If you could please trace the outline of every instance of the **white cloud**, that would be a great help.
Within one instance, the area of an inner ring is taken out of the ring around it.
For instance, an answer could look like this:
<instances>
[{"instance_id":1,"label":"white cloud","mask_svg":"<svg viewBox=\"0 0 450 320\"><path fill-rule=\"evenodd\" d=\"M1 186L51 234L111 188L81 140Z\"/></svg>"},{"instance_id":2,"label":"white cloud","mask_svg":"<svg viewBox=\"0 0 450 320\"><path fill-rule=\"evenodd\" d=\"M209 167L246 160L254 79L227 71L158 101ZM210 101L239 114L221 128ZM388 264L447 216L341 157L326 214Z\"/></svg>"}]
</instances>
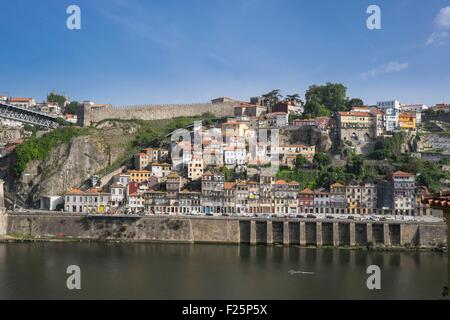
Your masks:
<instances>
[{"instance_id":1,"label":"white cloud","mask_svg":"<svg viewBox=\"0 0 450 320\"><path fill-rule=\"evenodd\" d=\"M432 33L428 38L425 44L426 46L433 44L441 45L445 44L450 36L450 32L446 31L450 29L450 5L441 9L437 15L434 22L437 30Z\"/></svg>"},{"instance_id":2,"label":"white cloud","mask_svg":"<svg viewBox=\"0 0 450 320\"><path fill-rule=\"evenodd\" d=\"M399 72L408 68L410 64L406 63L400 63L396 61L392 61L375 68L365 72L362 74L363 78L373 77L384 74L394 73Z\"/></svg>"},{"instance_id":3,"label":"white cloud","mask_svg":"<svg viewBox=\"0 0 450 320\"><path fill-rule=\"evenodd\" d=\"M435 19L435 21L436 25L440 28L446 29L450 29L450 6L448 6L446 7L441 9Z\"/></svg>"},{"instance_id":4,"label":"white cloud","mask_svg":"<svg viewBox=\"0 0 450 320\"><path fill-rule=\"evenodd\" d=\"M450 36L450 33L446 31L436 31L438 32L433 32L429 37L426 42L426 45L430 45L433 44L442 45L446 43L446 39Z\"/></svg>"}]
</instances>

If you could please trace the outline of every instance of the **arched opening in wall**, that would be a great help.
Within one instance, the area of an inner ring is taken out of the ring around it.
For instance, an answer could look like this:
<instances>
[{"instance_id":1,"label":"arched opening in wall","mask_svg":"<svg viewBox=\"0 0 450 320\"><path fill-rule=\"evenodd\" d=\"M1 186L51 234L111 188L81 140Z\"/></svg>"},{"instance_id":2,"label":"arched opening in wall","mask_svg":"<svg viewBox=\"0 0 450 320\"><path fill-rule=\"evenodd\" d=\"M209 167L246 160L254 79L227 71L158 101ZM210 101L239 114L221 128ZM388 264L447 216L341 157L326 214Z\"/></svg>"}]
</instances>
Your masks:
<instances>
[{"instance_id":1,"label":"arched opening in wall","mask_svg":"<svg viewBox=\"0 0 450 320\"><path fill-rule=\"evenodd\" d=\"M367 133L365 133L363 137L364 142L370 142L370 135Z\"/></svg>"},{"instance_id":2,"label":"arched opening in wall","mask_svg":"<svg viewBox=\"0 0 450 320\"><path fill-rule=\"evenodd\" d=\"M357 132L353 132L351 136L351 140L358 141L358 137L356 133Z\"/></svg>"}]
</instances>

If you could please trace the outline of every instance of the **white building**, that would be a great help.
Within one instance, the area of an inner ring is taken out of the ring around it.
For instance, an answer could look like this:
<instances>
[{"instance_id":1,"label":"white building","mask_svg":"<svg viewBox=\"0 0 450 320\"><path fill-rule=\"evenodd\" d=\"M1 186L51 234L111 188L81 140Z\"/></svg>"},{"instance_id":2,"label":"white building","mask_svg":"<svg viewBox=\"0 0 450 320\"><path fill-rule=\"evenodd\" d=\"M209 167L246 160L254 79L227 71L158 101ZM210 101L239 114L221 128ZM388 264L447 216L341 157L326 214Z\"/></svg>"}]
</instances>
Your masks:
<instances>
[{"instance_id":1,"label":"white building","mask_svg":"<svg viewBox=\"0 0 450 320\"><path fill-rule=\"evenodd\" d=\"M402 214L411 215L414 211L416 207L416 199L415 180L415 176L407 172L397 171L392 174L393 193L393 197L394 209L396 214Z\"/></svg>"},{"instance_id":2,"label":"white building","mask_svg":"<svg viewBox=\"0 0 450 320\"><path fill-rule=\"evenodd\" d=\"M124 204L125 203L127 187L123 185L119 184L113 184L111 187L111 196L110 198L112 207L117 207Z\"/></svg>"},{"instance_id":3,"label":"white building","mask_svg":"<svg viewBox=\"0 0 450 320\"><path fill-rule=\"evenodd\" d=\"M393 100L389 101L383 101L377 102L377 107L384 111L384 123L386 132L391 132L395 130L398 126L398 119L401 106L400 102L397 100Z\"/></svg>"},{"instance_id":4,"label":"white building","mask_svg":"<svg viewBox=\"0 0 450 320\"><path fill-rule=\"evenodd\" d=\"M161 178L166 176L170 174L171 170L171 168L170 164L164 163L153 163L151 166L151 175L157 177L157 178Z\"/></svg>"},{"instance_id":5,"label":"white building","mask_svg":"<svg viewBox=\"0 0 450 320\"><path fill-rule=\"evenodd\" d=\"M238 165L238 166L247 164L246 163L246 152L245 148L240 148L232 146L230 146L224 149L224 161L225 165Z\"/></svg>"},{"instance_id":6,"label":"white building","mask_svg":"<svg viewBox=\"0 0 450 320\"><path fill-rule=\"evenodd\" d=\"M128 196L128 206L131 212L133 213L137 213L143 211L144 211L145 207L144 195L137 193L133 193Z\"/></svg>"},{"instance_id":7,"label":"white building","mask_svg":"<svg viewBox=\"0 0 450 320\"><path fill-rule=\"evenodd\" d=\"M62 205L64 202L64 198L60 196L42 196L40 200L40 209L43 210L55 211L57 209L58 205Z\"/></svg>"},{"instance_id":8,"label":"white building","mask_svg":"<svg viewBox=\"0 0 450 320\"><path fill-rule=\"evenodd\" d=\"M265 115L265 116L267 120L267 126L270 127L280 128L288 125L288 120L289 118L287 113L281 112L276 112L274 113L270 113Z\"/></svg>"},{"instance_id":9,"label":"white building","mask_svg":"<svg viewBox=\"0 0 450 320\"><path fill-rule=\"evenodd\" d=\"M14 98L12 97L8 99L8 103L11 105L19 107L30 108L35 107L36 105L36 103L34 99L32 98Z\"/></svg>"},{"instance_id":10,"label":"white building","mask_svg":"<svg viewBox=\"0 0 450 320\"><path fill-rule=\"evenodd\" d=\"M64 207L66 212L83 213L106 213L109 209L110 193L102 192L97 188L92 188L85 192L78 189L74 189L68 192L65 196L65 200Z\"/></svg>"},{"instance_id":11,"label":"white building","mask_svg":"<svg viewBox=\"0 0 450 320\"><path fill-rule=\"evenodd\" d=\"M391 100L387 101L381 101L377 102L378 109L379 108L383 110L389 108L395 108L396 110L400 110L401 106L400 102L397 100Z\"/></svg>"},{"instance_id":12,"label":"white building","mask_svg":"<svg viewBox=\"0 0 450 320\"><path fill-rule=\"evenodd\" d=\"M116 183L121 185L124 186L128 186L128 184L131 180L130 178L130 174L124 173L116 175Z\"/></svg>"}]
</instances>

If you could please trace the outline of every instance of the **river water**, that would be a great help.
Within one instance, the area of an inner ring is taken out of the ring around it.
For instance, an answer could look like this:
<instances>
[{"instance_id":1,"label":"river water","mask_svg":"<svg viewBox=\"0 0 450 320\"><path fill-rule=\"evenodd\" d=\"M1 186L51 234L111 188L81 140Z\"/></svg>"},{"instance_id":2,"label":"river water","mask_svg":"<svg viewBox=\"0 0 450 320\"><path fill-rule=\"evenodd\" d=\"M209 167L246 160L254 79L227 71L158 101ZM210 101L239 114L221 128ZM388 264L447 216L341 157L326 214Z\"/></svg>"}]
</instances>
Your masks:
<instances>
[{"instance_id":1,"label":"river water","mask_svg":"<svg viewBox=\"0 0 450 320\"><path fill-rule=\"evenodd\" d=\"M357 250L271 246L183 244L63 243L12 243L0 245L0 299L440 299L443 286L447 284L447 255L435 252L384 252ZM366 280L369 276L366 272L368 265L378 265L381 270L381 290L367 290ZM67 290L66 281L69 276L66 272L68 265L78 265L81 270L81 290ZM300 271L313 273L295 273L289 271Z\"/></svg>"}]
</instances>

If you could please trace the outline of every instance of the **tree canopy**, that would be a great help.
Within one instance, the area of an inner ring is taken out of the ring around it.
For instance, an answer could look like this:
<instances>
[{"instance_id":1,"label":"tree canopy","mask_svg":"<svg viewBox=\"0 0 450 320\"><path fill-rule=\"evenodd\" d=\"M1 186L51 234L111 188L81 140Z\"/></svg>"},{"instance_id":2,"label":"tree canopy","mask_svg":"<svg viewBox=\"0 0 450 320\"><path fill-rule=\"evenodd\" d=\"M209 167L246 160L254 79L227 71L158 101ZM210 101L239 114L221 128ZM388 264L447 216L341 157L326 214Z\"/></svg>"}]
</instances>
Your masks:
<instances>
[{"instance_id":1,"label":"tree canopy","mask_svg":"<svg viewBox=\"0 0 450 320\"><path fill-rule=\"evenodd\" d=\"M56 93L55 92L51 92L47 97L47 101L49 102L58 104L60 107L64 106L64 105L67 100L68 99L64 96Z\"/></svg>"},{"instance_id":2,"label":"tree canopy","mask_svg":"<svg viewBox=\"0 0 450 320\"><path fill-rule=\"evenodd\" d=\"M347 89L342 83L327 83L324 85L314 85L310 86L305 95L305 114L312 117L323 116L330 116L333 112L350 110L352 106L364 104L362 100L358 98L349 99L347 96Z\"/></svg>"},{"instance_id":3,"label":"tree canopy","mask_svg":"<svg viewBox=\"0 0 450 320\"><path fill-rule=\"evenodd\" d=\"M77 101L72 101L71 103L64 108L63 113L66 114L72 114L76 115L79 104Z\"/></svg>"}]
</instances>

